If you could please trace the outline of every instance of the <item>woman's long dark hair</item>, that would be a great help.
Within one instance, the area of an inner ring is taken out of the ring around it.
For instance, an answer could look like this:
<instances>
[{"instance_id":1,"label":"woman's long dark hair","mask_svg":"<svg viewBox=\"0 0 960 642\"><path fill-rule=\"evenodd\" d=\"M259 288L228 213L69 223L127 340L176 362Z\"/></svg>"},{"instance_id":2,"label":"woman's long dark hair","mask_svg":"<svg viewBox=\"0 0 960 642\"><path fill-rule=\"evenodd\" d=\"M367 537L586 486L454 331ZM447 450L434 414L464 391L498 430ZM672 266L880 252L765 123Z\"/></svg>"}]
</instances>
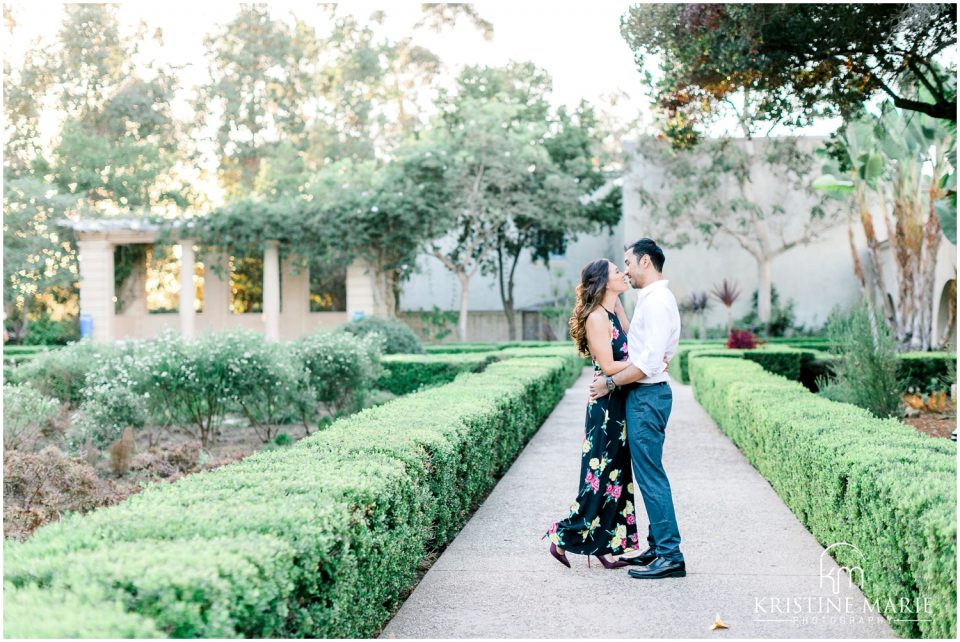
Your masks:
<instances>
[{"instance_id":1,"label":"woman's long dark hair","mask_svg":"<svg viewBox=\"0 0 960 642\"><path fill-rule=\"evenodd\" d=\"M609 272L610 262L605 259L599 259L588 264L581 270L581 281L576 288L576 303L569 322L570 334L581 356L590 356L586 335L586 322L589 315L600 305L609 281Z\"/></svg>"}]
</instances>

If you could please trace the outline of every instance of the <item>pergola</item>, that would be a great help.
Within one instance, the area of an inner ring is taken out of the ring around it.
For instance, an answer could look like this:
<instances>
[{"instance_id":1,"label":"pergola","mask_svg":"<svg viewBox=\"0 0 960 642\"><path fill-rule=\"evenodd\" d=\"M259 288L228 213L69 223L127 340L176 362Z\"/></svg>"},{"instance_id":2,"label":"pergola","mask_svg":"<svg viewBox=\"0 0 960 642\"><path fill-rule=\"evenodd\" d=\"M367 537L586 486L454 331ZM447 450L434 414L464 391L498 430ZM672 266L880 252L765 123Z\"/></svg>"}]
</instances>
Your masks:
<instances>
[{"instance_id":1,"label":"pergola","mask_svg":"<svg viewBox=\"0 0 960 642\"><path fill-rule=\"evenodd\" d=\"M194 309L196 252L197 239L191 235L192 222L187 221L174 228L170 242L180 247L180 286L178 311L174 313L152 313L147 310L145 289L120 313L115 311L114 251L117 246L131 244L154 244L161 238L158 225L139 219L102 219L98 220L60 221L61 226L72 228L77 236L80 279L80 316L92 322L92 339L104 341L131 338L150 338L166 328L177 328L186 338L194 338L198 332L217 329L242 328L262 332L268 340L292 339L324 327L332 327L361 316L383 313L374 296L372 272L365 263L358 261L348 266L346 282L346 311L312 312L310 308L310 282L307 268L294 268L289 260L281 260L279 242L267 242L263 258L262 312L239 314L230 311L229 256L224 252L213 250L200 258L206 266L221 265L221 273L207 268L204 273L202 313Z\"/></svg>"}]
</instances>

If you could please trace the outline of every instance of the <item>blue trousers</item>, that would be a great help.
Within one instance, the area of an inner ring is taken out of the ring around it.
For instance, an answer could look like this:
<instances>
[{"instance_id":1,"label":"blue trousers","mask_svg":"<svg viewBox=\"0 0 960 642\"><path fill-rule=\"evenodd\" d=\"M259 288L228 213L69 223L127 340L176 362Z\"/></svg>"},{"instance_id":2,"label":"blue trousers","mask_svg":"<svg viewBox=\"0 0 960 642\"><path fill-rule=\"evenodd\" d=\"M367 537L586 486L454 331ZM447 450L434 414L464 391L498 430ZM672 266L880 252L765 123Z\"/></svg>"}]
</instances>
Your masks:
<instances>
[{"instance_id":1,"label":"blue trousers","mask_svg":"<svg viewBox=\"0 0 960 642\"><path fill-rule=\"evenodd\" d=\"M672 409L673 393L668 383L658 384L637 384L628 393L626 403L627 436L632 462L634 481L638 486L649 519L648 544L658 556L673 561L684 561L679 545L681 540L673 503L670 484L662 464L662 457L666 426Z\"/></svg>"}]
</instances>

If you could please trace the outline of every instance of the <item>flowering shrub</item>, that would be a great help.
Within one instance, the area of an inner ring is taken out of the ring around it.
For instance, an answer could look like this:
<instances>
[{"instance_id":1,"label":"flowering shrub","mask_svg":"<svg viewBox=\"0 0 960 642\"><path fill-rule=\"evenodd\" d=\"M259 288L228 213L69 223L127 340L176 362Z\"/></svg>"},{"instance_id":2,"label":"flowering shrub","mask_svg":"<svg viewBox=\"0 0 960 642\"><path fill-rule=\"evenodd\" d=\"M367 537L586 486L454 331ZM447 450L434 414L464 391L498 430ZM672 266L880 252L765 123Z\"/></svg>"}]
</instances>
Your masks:
<instances>
[{"instance_id":1,"label":"flowering shrub","mask_svg":"<svg viewBox=\"0 0 960 642\"><path fill-rule=\"evenodd\" d=\"M114 382L100 380L84 389L85 399L80 407L81 413L66 435L69 448L76 455L82 447L88 444L97 448L103 448L120 438L125 428L142 428L148 422L148 410L145 397L134 389Z\"/></svg>"},{"instance_id":2,"label":"flowering shrub","mask_svg":"<svg viewBox=\"0 0 960 642\"><path fill-rule=\"evenodd\" d=\"M731 329L726 346L732 349L751 349L755 348L758 342L757 338L752 332L744 330Z\"/></svg>"},{"instance_id":3,"label":"flowering shrub","mask_svg":"<svg viewBox=\"0 0 960 642\"><path fill-rule=\"evenodd\" d=\"M300 388L299 399L322 405L330 414L334 415L359 409L382 372L380 361L382 341L379 335L373 334L360 337L344 332L318 332L301 339L295 343L294 351L308 373L308 377Z\"/></svg>"},{"instance_id":4,"label":"flowering shrub","mask_svg":"<svg viewBox=\"0 0 960 642\"><path fill-rule=\"evenodd\" d=\"M384 342L382 350L383 354L420 354L424 351L419 339L410 327L401 321L393 319L385 319L377 317L369 317L358 321L353 321L344 325L340 329L345 332L361 337L376 333L382 337Z\"/></svg>"},{"instance_id":5,"label":"flowering shrub","mask_svg":"<svg viewBox=\"0 0 960 642\"><path fill-rule=\"evenodd\" d=\"M59 405L56 400L45 396L29 385L9 385L3 387L3 448L8 451L15 450L33 441L40 432L58 412Z\"/></svg>"},{"instance_id":6,"label":"flowering shrub","mask_svg":"<svg viewBox=\"0 0 960 642\"><path fill-rule=\"evenodd\" d=\"M261 335L248 331L207 333L195 341L187 341L171 330L150 341L130 341L112 348L87 368L85 389L77 396L83 399L80 416L68 436L68 444L75 450L88 443L101 448L118 439L125 427L178 426L191 431L204 447L214 442L225 414L232 411L243 414L266 444L274 438L277 426L300 420L306 425L317 420L321 408L332 415L359 409L381 373L380 362L381 336L374 334L361 338L344 332L321 332L290 344L267 343Z\"/></svg>"},{"instance_id":7,"label":"flowering shrub","mask_svg":"<svg viewBox=\"0 0 960 642\"><path fill-rule=\"evenodd\" d=\"M302 383L309 380L309 373L296 353L289 344L279 345L268 343L260 335L246 334L238 338L243 349L238 368L234 373L234 385L233 394L234 404L250 422L264 443L270 442L276 434L276 425L289 423L294 418L303 419L303 414L300 410L304 404L315 403L311 390Z\"/></svg>"},{"instance_id":8,"label":"flowering shrub","mask_svg":"<svg viewBox=\"0 0 960 642\"><path fill-rule=\"evenodd\" d=\"M82 341L67 346L61 349L37 354L28 362L12 370L11 383L28 383L45 396L54 397L63 402L75 405L80 403L87 374L100 362L111 355L115 349L112 345Z\"/></svg>"}]
</instances>

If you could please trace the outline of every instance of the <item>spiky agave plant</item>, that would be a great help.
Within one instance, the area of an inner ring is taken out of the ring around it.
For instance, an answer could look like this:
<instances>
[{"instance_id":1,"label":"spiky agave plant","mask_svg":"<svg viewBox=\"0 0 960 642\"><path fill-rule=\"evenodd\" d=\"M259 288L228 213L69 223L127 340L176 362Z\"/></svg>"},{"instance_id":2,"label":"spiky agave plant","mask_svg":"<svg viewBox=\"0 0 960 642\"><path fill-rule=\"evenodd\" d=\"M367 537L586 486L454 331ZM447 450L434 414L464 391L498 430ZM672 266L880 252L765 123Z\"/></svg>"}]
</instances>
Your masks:
<instances>
[{"instance_id":1,"label":"spiky agave plant","mask_svg":"<svg viewBox=\"0 0 960 642\"><path fill-rule=\"evenodd\" d=\"M741 293L735 282L724 279L720 285L714 285L712 293L713 297L723 304L727 310L727 334L729 335L732 325L732 307L739 297Z\"/></svg>"}]
</instances>

